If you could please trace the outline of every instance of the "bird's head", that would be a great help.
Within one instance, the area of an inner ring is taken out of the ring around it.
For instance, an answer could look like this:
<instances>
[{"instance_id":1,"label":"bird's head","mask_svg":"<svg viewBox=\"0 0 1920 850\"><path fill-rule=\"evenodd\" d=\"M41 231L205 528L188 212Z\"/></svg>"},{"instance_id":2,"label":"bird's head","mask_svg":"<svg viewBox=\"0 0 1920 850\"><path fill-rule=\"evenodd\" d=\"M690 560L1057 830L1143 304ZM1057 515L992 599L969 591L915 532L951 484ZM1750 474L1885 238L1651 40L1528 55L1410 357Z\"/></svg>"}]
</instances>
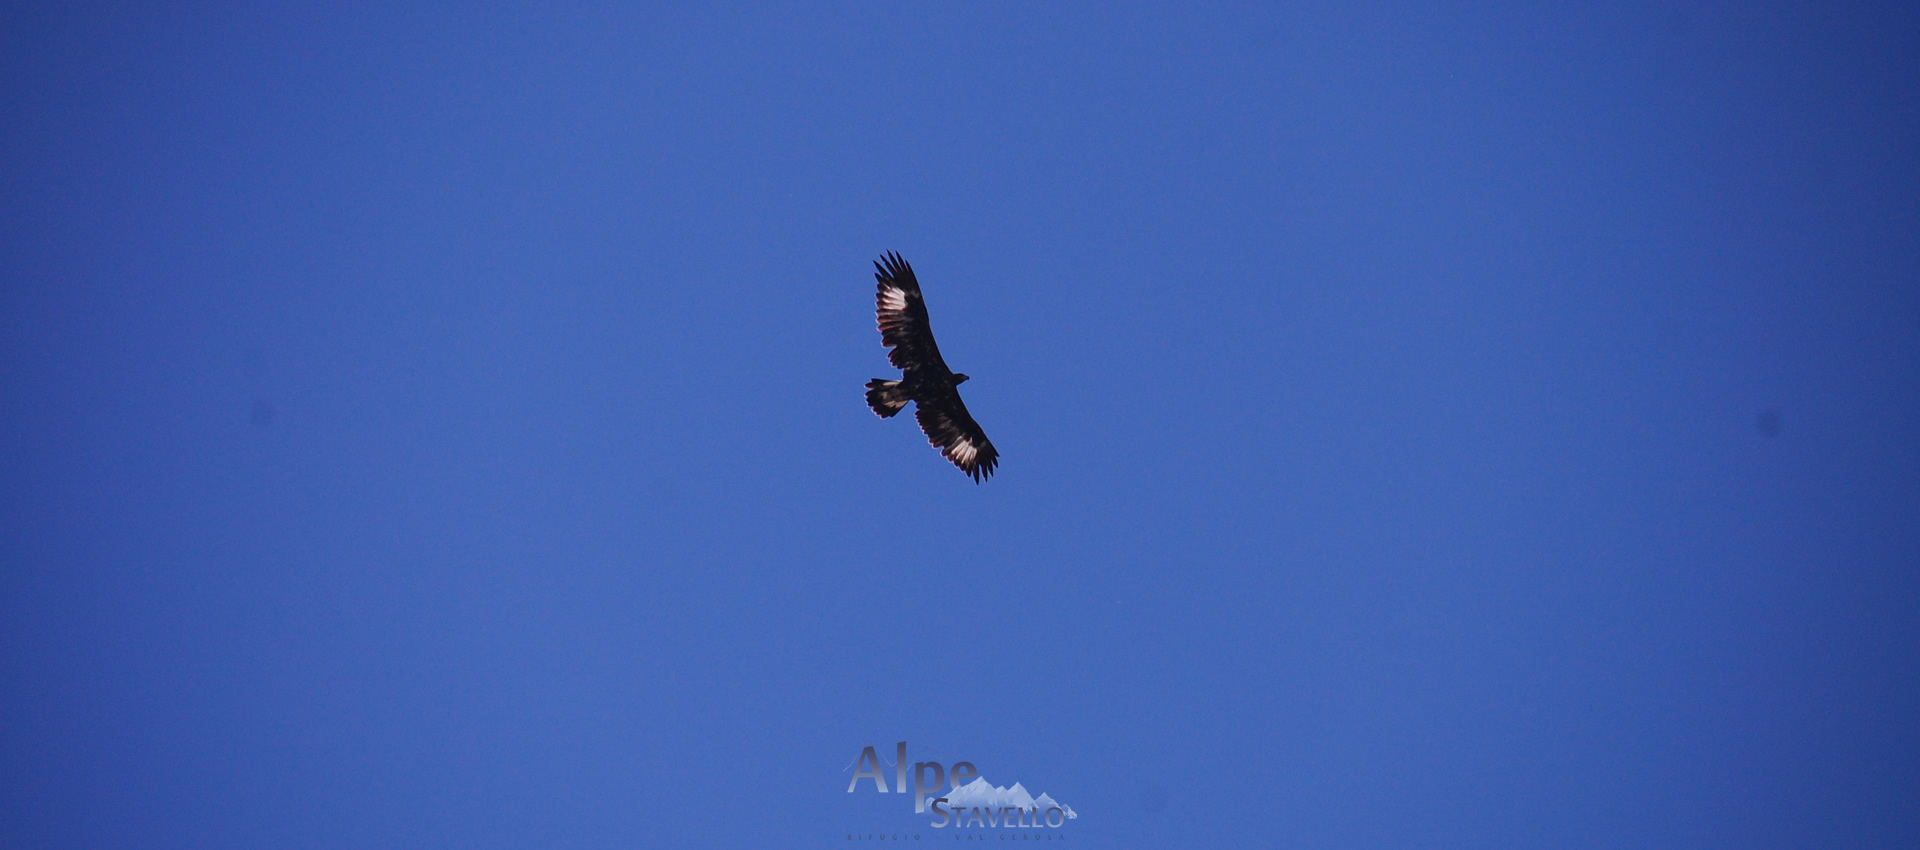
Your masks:
<instances>
[{"instance_id":1,"label":"bird's head","mask_svg":"<svg viewBox=\"0 0 1920 850\"><path fill-rule=\"evenodd\" d=\"M954 373L952 384L957 385L966 381L969 380L969 376L963 373Z\"/></svg>"}]
</instances>

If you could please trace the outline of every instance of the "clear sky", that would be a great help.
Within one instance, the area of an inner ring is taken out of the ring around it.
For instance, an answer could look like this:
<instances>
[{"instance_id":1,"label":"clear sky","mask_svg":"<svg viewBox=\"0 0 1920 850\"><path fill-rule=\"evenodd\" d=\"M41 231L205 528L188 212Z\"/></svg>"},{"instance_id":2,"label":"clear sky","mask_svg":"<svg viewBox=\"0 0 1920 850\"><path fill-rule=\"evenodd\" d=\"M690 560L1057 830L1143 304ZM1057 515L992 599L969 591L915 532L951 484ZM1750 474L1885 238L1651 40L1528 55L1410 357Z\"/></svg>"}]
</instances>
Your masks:
<instances>
[{"instance_id":1,"label":"clear sky","mask_svg":"<svg viewBox=\"0 0 1920 850\"><path fill-rule=\"evenodd\" d=\"M1920 14L1911 3L1254 4L268 4L11 3L0 23L0 846L40 848L813 847L906 828L946 842L898 796L844 789L864 745L892 761L895 742L1070 804L1069 847L1913 847L1920 843L1920 73ZM908 420L876 420L861 384L890 375L873 321L872 261L889 249L913 262L967 402L1004 457L995 478L977 486L937 456Z\"/></svg>"}]
</instances>

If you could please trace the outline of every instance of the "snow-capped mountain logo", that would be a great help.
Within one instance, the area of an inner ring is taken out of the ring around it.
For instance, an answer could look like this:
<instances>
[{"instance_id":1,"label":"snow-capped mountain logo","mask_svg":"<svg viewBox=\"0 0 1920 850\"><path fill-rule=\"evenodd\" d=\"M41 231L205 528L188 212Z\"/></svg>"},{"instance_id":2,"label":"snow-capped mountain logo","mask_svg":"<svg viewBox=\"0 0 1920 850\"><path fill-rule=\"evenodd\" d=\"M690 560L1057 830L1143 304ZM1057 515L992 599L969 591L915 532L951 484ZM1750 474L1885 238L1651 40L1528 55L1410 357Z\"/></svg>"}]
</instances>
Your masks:
<instances>
[{"instance_id":1,"label":"snow-capped mountain logo","mask_svg":"<svg viewBox=\"0 0 1920 850\"><path fill-rule=\"evenodd\" d=\"M1078 816L1072 808L1043 793L1036 798L1018 782L1009 787L998 787L987 781L970 761L953 762L950 769L937 761L914 763L912 767L916 814L930 814L938 819L930 823L931 828L1020 828L1057 829ZM855 793L862 780L871 779L877 793L907 793L907 743L898 742L893 763L893 789L888 789L887 768L871 745L864 748L850 769L856 769L846 792Z\"/></svg>"},{"instance_id":2,"label":"snow-capped mountain logo","mask_svg":"<svg viewBox=\"0 0 1920 850\"><path fill-rule=\"evenodd\" d=\"M1055 801L1044 792L1036 799L1017 781L1011 788L994 787L983 777L950 791L945 797L934 799L929 807L943 819L933 824L935 828L946 826L946 816L951 813L954 826L1038 826L1059 827L1065 820L1078 818L1070 807Z\"/></svg>"}]
</instances>

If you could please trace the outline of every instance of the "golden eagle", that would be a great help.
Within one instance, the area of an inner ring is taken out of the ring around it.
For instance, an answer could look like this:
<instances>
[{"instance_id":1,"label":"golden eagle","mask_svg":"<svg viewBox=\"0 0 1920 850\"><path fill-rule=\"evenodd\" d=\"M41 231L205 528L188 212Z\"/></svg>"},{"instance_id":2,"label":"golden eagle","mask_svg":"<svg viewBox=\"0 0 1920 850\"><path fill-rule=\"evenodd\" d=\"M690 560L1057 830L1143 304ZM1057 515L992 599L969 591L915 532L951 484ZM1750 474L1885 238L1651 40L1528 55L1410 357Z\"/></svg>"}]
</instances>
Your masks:
<instances>
[{"instance_id":1,"label":"golden eagle","mask_svg":"<svg viewBox=\"0 0 1920 850\"><path fill-rule=\"evenodd\" d=\"M876 265L878 326L891 363L903 372L901 381L874 379L867 383L866 399L875 414L888 419L903 410L908 401L916 402L916 418L931 444L977 483L991 476L997 463L997 451L968 412L957 391L957 385L969 379L967 374L952 372L942 358L933 337L921 289L909 264L896 253L888 252Z\"/></svg>"}]
</instances>

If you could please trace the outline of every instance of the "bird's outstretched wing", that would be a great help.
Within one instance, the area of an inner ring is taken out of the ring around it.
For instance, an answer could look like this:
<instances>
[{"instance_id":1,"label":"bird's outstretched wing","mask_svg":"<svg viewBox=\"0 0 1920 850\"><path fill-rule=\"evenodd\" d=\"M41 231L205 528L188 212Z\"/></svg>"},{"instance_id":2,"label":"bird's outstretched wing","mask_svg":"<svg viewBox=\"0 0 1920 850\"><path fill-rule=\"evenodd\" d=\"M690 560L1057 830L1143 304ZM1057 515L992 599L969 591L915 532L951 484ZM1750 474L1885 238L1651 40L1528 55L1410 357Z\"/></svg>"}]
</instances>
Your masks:
<instances>
[{"instance_id":1,"label":"bird's outstretched wing","mask_svg":"<svg viewBox=\"0 0 1920 850\"><path fill-rule=\"evenodd\" d=\"M878 326L885 346L889 347L889 361L904 372L930 368L934 373L945 373L947 369L934 340L919 284L909 264L896 253L890 252L875 263L877 284L876 305Z\"/></svg>"},{"instance_id":2,"label":"bird's outstretched wing","mask_svg":"<svg viewBox=\"0 0 1920 850\"><path fill-rule=\"evenodd\" d=\"M940 450L942 455L979 483L990 477L997 464L997 452L980 427L970 415L956 390L950 389L933 397L918 399L916 406L916 417L929 442Z\"/></svg>"}]
</instances>

